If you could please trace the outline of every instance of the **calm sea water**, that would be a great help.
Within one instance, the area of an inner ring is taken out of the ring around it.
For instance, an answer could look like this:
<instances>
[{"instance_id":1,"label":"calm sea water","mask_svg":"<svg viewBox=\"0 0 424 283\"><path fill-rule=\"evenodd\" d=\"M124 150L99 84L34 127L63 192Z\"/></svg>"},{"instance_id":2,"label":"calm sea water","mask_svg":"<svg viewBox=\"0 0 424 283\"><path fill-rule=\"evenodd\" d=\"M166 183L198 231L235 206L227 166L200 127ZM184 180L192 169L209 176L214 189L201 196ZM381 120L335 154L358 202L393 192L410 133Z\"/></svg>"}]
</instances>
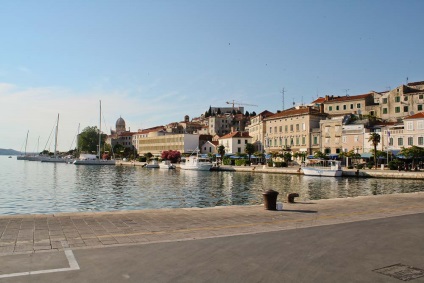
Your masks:
<instances>
[{"instance_id":1,"label":"calm sea water","mask_svg":"<svg viewBox=\"0 0 424 283\"><path fill-rule=\"evenodd\" d=\"M76 166L72 164L60 164L23 161L19 161L14 157L0 156L0 214L42 214L62 212L129 210L148 209L202 207L263 204L262 193L270 188L279 192L278 201L282 201L288 193L297 192L300 196L299 200L303 201L320 199L353 197L363 195L402 193L424 191L424 181L388 179L324 178L294 175L226 172L204 172L177 170L150 169L128 166Z\"/></svg>"}]
</instances>

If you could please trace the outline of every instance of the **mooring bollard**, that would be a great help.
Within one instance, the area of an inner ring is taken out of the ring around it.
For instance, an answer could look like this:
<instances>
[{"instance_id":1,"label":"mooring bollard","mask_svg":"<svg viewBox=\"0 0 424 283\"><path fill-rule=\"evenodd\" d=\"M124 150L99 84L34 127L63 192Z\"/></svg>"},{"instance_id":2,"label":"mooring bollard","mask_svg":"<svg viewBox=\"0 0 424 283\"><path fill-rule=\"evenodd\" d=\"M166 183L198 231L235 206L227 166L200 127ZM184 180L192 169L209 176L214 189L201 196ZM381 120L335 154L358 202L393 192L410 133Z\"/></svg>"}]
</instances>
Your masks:
<instances>
[{"instance_id":1,"label":"mooring bollard","mask_svg":"<svg viewBox=\"0 0 424 283\"><path fill-rule=\"evenodd\" d=\"M290 193L288 196L288 201L289 203L293 203L295 202L294 199L295 197L299 197L299 194L297 193Z\"/></svg>"},{"instance_id":2,"label":"mooring bollard","mask_svg":"<svg viewBox=\"0 0 424 283\"><path fill-rule=\"evenodd\" d=\"M279 193L278 192L271 189L263 193L264 201L264 208L267 210L277 210L276 203L277 197Z\"/></svg>"}]
</instances>

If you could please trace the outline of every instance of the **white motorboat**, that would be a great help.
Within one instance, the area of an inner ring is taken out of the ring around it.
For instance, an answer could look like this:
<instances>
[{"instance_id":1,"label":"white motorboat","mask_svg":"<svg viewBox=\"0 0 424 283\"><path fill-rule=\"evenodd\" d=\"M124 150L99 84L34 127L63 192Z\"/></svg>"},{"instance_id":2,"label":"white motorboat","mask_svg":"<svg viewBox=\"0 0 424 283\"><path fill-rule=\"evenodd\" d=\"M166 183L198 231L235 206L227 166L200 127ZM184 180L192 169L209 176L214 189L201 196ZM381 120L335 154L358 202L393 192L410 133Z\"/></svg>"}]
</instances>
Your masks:
<instances>
[{"instance_id":1,"label":"white motorboat","mask_svg":"<svg viewBox=\"0 0 424 283\"><path fill-rule=\"evenodd\" d=\"M145 164L143 167L148 168L160 168L159 164L157 160L151 160L150 162Z\"/></svg>"},{"instance_id":2,"label":"white motorboat","mask_svg":"<svg viewBox=\"0 0 424 283\"><path fill-rule=\"evenodd\" d=\"M186 170L209 171L210 171L213 165L208 158L204 158L199 156L199 151L197 148L188 158L187 156L185 163L180 165L180 168Z\"/></svg>"},{"instance_id":3,"label":"white motorboat","mask_svg":"<svg viewBox=\"0 0 424 283\"><path fill-rule=\"evenodd\" d=\"M175 169L176 167L175 165L170 162L170 160L164 160L159 164L159 168L162 169Z\"/></svg>"},{"instance_id":4,"label":"white motorboat","mask_svg":"<svg viewBox=\"0 0 424 283\"><path fill-rule=\"evenodd\" d=\"M338 177L342 176L341 162L337 160L328 160L314 159L310 159L305 166L301 168L305 176L311 176L334 177Z\"/></svg>"}]
</instances>

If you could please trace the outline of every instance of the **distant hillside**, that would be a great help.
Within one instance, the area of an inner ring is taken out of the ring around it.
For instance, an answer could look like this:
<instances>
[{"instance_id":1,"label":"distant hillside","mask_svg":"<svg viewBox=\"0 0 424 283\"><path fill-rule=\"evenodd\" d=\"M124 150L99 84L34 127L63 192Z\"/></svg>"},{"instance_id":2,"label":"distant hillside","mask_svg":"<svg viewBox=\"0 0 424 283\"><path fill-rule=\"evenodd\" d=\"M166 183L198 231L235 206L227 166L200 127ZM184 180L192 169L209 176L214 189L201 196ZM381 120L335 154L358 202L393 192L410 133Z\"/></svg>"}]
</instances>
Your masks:
<instances>
[{"instance_id":1,"label":"distant hillside","mask_svg":"<svg viewBox=\"0 0 424 283\"><path fill-rule=\"evenodd\" d=\"M1 149L0 147L0 155L19 155L22 154L18 151L11 149Z\"/></svg>"}]
</instances>

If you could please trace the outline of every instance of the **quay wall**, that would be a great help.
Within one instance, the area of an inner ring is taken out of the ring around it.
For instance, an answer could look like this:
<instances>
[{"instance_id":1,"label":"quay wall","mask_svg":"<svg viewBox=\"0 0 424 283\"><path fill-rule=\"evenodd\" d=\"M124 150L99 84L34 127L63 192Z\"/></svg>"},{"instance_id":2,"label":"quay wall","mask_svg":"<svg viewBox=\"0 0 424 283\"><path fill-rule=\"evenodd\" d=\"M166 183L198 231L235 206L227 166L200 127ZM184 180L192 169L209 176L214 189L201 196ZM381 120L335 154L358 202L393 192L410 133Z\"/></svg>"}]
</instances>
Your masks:
<instances>
[{"instance_id":1,"label":"quay wall","mask_svg":"<svg viewBox=\"0 0 424 283\"><path fill-rule=\"evenodd\" d=\"M343 172L342 176L346 177L373 178L407 179L413 179L424 180L424 171L404 171L373 169L363 169L359 170L355 169L349 169L343 168ZM230 166L224 165L219 167L217 171L240 172L263 173L288 174L303 175L303 172L301 171L301 167L297 166L280 168L264 166L265 165L249 166ZM142 166L146 163L144 162L117 161L116 165L119 166L123 165L128 166ZM179 169L179 164L176 164L177 169Z\"/></svg>"}]
</instances>

